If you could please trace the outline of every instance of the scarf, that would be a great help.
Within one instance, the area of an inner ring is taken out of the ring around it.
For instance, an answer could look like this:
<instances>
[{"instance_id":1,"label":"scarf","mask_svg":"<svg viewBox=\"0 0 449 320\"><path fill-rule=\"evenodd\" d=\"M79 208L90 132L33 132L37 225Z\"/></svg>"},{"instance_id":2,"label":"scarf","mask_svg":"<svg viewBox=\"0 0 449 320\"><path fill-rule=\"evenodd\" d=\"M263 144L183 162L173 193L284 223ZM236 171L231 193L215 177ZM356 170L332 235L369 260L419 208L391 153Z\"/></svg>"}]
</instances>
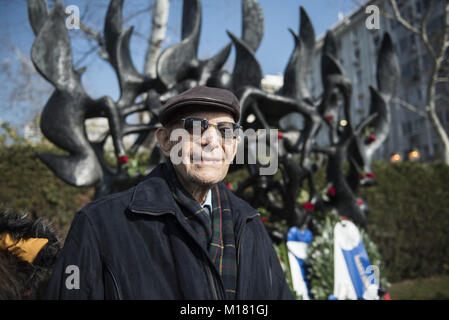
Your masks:
<instances>
[{"instance_id":1,"label":"scarf","mask_svg":"<svg viewBox=\"0 0 449 320\"><path fill-rule=\"evenodd\" d=\"M192 229L198 241L207 252L210 258L222 280L224 287L227 299L235 299L237 271L235 237L232 216L227 195L219 190L218 185L214 185L211 189L212 201L212 212L209 213L208 209L201 206L185 189L180 183L178 179L171 163L166 163L163 170L175 200L180 206L186 220Z\"/></svg>"}]
</instances>

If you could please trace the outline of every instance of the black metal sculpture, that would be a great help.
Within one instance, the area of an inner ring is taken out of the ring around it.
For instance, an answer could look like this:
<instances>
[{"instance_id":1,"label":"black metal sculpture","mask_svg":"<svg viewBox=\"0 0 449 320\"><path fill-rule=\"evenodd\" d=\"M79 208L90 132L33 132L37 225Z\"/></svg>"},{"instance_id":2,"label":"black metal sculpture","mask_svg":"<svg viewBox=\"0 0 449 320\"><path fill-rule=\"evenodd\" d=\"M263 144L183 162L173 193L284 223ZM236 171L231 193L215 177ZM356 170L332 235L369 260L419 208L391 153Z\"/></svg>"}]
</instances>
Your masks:
<instances>
[{"instance_id":1,"label":"black metal sculpture","mask_svg":"<svg viewBox=\"0 0 449 320\"><path fill-rule=\"evenodd\" d=\"M257 188L257 199L246 199L252 202L268 208L268 210L287 220L290 225L303 225L306 221L307 211L297 206L295 201L304 182L308 181L309 195L309 203L323 210L323 203L312 174L316 167L311 161L318 152L327 155L327 185L335 193L328 204L339 212L361 225L365 224L367 207L357 195L358 186L372 184L373 178L370 168L372 156L388 135L389 125L389 114L388 103L393 93L399 74L398 62L389 36L385 35L378 57L378 90L371 88L372 100L370 114L356 129L351 118L351 84L344 76L342 69L337 60L337 47L331 31L327 34L322 51L321 71L323 88L323 95L314 102L307 88L306 78L310 69L315 43L313 27L305 11L301 7L300 12L301 20L299 37L291 30L296 44L284 73L284 86L275 94L269 94L254 86L243 88L243 92L239 95L242 108L242 125L266 128L274 127L282 129L281 119L300 112L304 119L304 126L298 135L288 131L283 133L281 142L284 146L280 155L280 161L285 172L280 183L272 178L252 176L242 184L237 192L244 196L244 190L249 187ZM330 146L318 147L315 140L320 128L324 125L328 126ZM282 205L267 202L263 199L270 199L269 193L274 191L282 196ZM370 137L377 137L375 141L364 139L362 135L367 126L372 126L374 130ZM351 172L348 177L344 177L343 164L347 159L351 164ZM257 115L257 121L250 124L245 122L246 116L251 113ZM300 163L293 161L293 155L300 153ZM341 120L345 120L347 125L341 126ZM343 109L343 118L339 118Z\"/></svg>"},{"instance_id":2,"label":"black metal sculpture","mask_svg":"<svg viewBox=\"0 0 449 320\"><path fill-rule=\"evenodd\" d=\"M261 89L262 69L255 56L264 32L262 9L256 0L242 0L242 35L240 39L228 31L231 41L209 60L199 60L197 55L201 29L201 0L184 0L181 41L165 49L158 58L156 79L148 79L136 70L131 60L129 45L132 29L122 30L122 12L123 0L111 0L105 20L104 35L109 60L119 80L121 93L118 102L107 96L93 101L83 90L80 79L83 70L73 70L69 38L64 22L64 9L57 3L50 14L44 0L28 1L30 21L36 35L31 54L32 61L41 75L54 85L55 91L44 108L41 119L42 132L53 143L70 154L66 155L39 154L40 159L62 179L75 186L96 185L97 197L132 185L140 178L130 178L122 168L121 160L126 153L122 142L124 136L135 132L139 135L128 153L134 154L148 135L159 126L157 118L162 103L171 97L191 87L205 85L227 88L235 92L241 102L241 123L244 128L263 129L280 128L279 160L282 177L260 176L257 169L264 165L260 163L244 165L251 175L239 185L236 192L256 207L265 206L276 218L287 220L288 224L301 226L309 221L308 211L298 205L297 200L300 189L307 187L309 191L309 203L318 208L324 209L329 206L363 226L366 219L366 205L361 206L357 193L360 185L370 185L374 181L370 167L373 154L387 137L389 126L389 104L398 78L398 62L389 36L385 35L378 55L377 76L377 89L371 88L371 106L369 116L356 127L351 118L351 83L345 78L338 60L337 47L332 33L328 32L322 51L321 69L323 93L319 98L312 97L307 85L307 79L315 52L315 34L314 29L304 9L300 7L300 24L299 35L291 30L295 45L284 73L284 85L277 93L267 93ZM89 142L85 131L84 120L93 117L107 117L110 129L100 143ZM322 158L327 159L326 187L334 191L329 202L323 201L313 174L323 163ZM108 136L112 137L118 164L116 168L108 167L103 157L104 142ZM153 116L148 124L128 125L124 119L129 115L145 109ZM315 138L324 126L329 128L329 146L318 146ZM233 73L222 69L233 45L236 51ZM343 165L346 160L350 162L349 176L344 176ZM142 93L147 97L143 102L136 102ZM302 118L303 127L299 127L298 117ZM347 125L339 125L344 118ZM254 121L247 120L251 114Z\"/></svg>"}]
</instances>

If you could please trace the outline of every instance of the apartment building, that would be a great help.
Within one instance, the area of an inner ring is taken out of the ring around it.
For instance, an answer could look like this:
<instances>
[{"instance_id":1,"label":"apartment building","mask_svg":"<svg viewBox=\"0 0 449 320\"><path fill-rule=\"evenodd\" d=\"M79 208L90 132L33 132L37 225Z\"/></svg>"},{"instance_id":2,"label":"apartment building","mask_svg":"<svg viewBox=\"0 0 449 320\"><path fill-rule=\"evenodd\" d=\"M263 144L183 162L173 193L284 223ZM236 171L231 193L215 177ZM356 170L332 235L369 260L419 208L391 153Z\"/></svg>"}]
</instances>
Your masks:
<instances>
[{"instance_id":1,"label":"apartment building","mask_svg":"<svg viewBox=\"0 0 449 320\"><path fill-rule=\"evenodd\" d=\"M344 18L331 28L335 35L339 52L339 60L347 77L351 80L353 86L352 105L352 117L356 124L368 114L370 102L369 85L376 86L376 66L377 54L384 33L388 31L392 38L400 62L401 76L397 97L411 105L415 106L420 112L413 112L406 108L404 103L391 103L391 126L388 139L375 155L376 159L389 160L393 154L399 154L402 159L406 159L411 150L417 150L422 161L431 161L436 158L441 150L441 144L429 120L422 116L425 112L425 97L430 68L430 61L425 48L418 36L406 29L396 21L387 18L384 13L392 15L388 0L366 1L366 5L374 5L379 8L379 29L367 29L366 22L371 13L365 13L365 7L359 8ZM398 6L402 16L416 25L426 12L429 4L429 0L397 0ZM443 0L435 0L434 5L429 17L427 27L431 38L441 37L444 20ZM317 42L317 53L309 80L310 89L315 97L319 97L322 91L320 69L320 56L324 35ZM438 116L449 133L449 100L443 98L437 101ZM437 87L437 94L449 99L449 87L446 83ZM326 138L324 132L317 140L325 143Z\"/></svg>"}]
</instances>

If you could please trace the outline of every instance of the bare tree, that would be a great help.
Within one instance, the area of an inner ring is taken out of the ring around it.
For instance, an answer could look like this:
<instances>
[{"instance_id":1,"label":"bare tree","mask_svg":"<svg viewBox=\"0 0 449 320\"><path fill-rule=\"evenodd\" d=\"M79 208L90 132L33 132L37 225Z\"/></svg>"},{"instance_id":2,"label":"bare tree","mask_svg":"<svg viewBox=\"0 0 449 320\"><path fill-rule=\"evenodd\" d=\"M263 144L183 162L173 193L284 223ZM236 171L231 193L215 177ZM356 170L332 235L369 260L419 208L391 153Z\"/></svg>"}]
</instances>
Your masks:
<instances>
[{"instance_id":1,"label":"bare tree","mask_svg":"<svg viewBox=\"0 0 449 320\"><path fill-rule=\"evenodd\" d=\"M168 18L169 6L169 0L155 0L154 11L153 9L152 27L148 47L146 53L144 67L144 74L150 77L156 77L156 65L157 59L161 51L163 41L165 37L166 31L166 27Z\"/></svg>"},{"instance_id":2,"label":"bare tree","mask_svg":"<svg viewBox=\"0 0 449 320\"><path fill-rule=\"evenodd\" d=\"M14 124L20 127L34 119L38 115L53 89L36 71L29 57L29 53L23 52L18 46L14 45L8 27L3 25L0 42L0 49L8 54L0 59L0 78L4 84L3 89L6 94L7 100L2 103L1 108L3 114L14 112ZM143 73L149 76L153 76L157 59L162 48L163 41L166 36L169 0L151 0L144 2L131 2L123 19L125 24L131 24L135 26L133 36L142 39L141 43L147 43L145 59L143 65ZM107 61L109 60L103 33L104 21L104 15L110 1L106 0L91 1L85 0L80 13L80 31L71 33L72 38L80 41L72 41L72 48L75 53L74 67L78 69L100 59ZM65 7L70 2L62 0L44 1L45 6L53 7L57 2ZM25 6L26 1L22 1Z\"/></svg>"},{"instance_id":3,"label":"bare tree","mask_svg":"<svg viewBox=\"0 0 449 320\"><path fill-rule=\"evenodd\" d=\"M442 159L445 164L449 165L449 137L438 116L437 110L437 100L441 99L446 101L447 97L437 95L437 85L444 83L448 83L448 78L444 75L447 73L444 67L447 60L446 53L449 47L449 0L442 0L444 9L443 20L443 26L440 34L436 37L428 32L428 25L432 10L435 4L434 0L428 0L428 6L425 13L419 21L412 21L412 19L406 19L401 13L396 0L388 0L392 10L392 15L384 13L386 17L396 21L410 32L416 35L423 45L430 63L430 72L426 83L425 102L425 112L423 112L417 107L403 100L396 99L396 102L408 109L428 118L442 143L443 149Z\"/></svg>"},{"instance_id":4,"label":"bare tree","mask_svg":"<svg viewBox=\"0 0 449 320\"><path fill-rule=\"evenodd\" d=\"M2 114L14 113L14 124L21 123L27 123L33 120L39 115L41 108L45 103L53 89L36 71L27 54L26 54L16 46L8 43L6 48L1 44L3 50L9 50L9 56L0 61L0 81L4 82L3 88L6 93L5 99L1 104L0 109Z\"/></svg>"},{"instance_id":5,"label":"bare tree","mask_svg":"<svg viewBox=\"0 0 449 320\"><path fill-rule=\"evenodd\" d=\"M169 6L169 0L150 0L142 6L136 6L133 3L133 10L123 19L124 23L135 22L143 17L147 17L152 16L151 30L149 37L146 36L147 32L137 28L133 31L133 35L142 38L148 45L145 57L143 74L151 76L155 76L155 68L156 62L161 50L166 34ZM102 59L108 61L109 57L107 56L105 43L102 32L103 27L102 24L103 20L99 18L98 11L104 12L103 8L106 9L109 1L100 1L90 2L86 0L83 11L81 14L79 26L82 32L82 36L89 44L82 49L81 57L75 63L75 67L83 62L91 55L95 53ZM52 0L55 2L61 3L61 0Z\"/></svg>"}]
</instances>

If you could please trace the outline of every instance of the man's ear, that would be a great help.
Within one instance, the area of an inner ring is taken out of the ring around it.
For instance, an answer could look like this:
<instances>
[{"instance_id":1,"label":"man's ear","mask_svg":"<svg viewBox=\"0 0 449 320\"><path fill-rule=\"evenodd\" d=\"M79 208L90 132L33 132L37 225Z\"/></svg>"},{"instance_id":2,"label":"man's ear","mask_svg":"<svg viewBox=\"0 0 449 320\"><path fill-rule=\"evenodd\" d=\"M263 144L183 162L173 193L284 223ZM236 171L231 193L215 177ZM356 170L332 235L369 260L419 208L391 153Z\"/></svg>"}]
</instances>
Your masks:
<instances>
[{"instance_id":1,"label":"man's ear","mask_svg":"<svg viewBox=\"0 0 449 320\"><path fill-rule=\"evenodd\" d=\"M170 140L170 134L169 130L165 127L161 127L156 130L156 137L162 151L165 156L168 157L170 156L170 152L172 147L172 144Z\"/></svg>"}]
</instances>

